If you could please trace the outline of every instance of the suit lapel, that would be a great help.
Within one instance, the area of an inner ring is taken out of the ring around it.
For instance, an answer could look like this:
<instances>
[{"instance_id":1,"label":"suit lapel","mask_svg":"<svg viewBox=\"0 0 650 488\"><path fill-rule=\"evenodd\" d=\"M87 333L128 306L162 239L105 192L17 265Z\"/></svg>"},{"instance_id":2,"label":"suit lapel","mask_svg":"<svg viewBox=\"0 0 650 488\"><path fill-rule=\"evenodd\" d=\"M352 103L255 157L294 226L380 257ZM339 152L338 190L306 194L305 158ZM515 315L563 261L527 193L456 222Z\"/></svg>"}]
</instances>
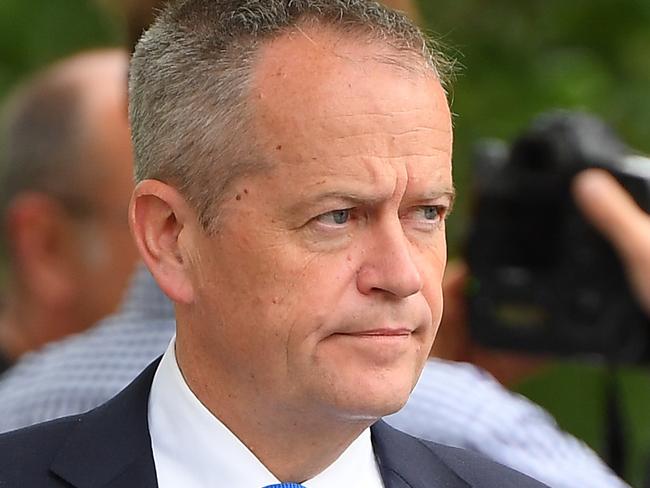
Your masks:
<instances>
[{"instance_id":1,"label":"suit lapel","mask_svg":"<svg viewBox=\"0 0 650 488\"><path fill-rule=\"evenodd\" d=\"M420 441L392 428L381 420L371 427L373 446L385 488L430 488L434 486L438 488L466 488L470 486Z\"/></svg>"},{"instance_id":2,"label":"suit lapel","mask_svg":"<svg viewBox=\"0 0 650 488\"><path fill-rule=\"evenodd\" d=\"M148 427L148 398L151 385L159 360L155 360L141 375L116 397L104 405L79 417L68 438L51 465L51 471L77 488L96 488L100 487L121 488L157 488L157 481Z\"/></svg>"}]
</instances>

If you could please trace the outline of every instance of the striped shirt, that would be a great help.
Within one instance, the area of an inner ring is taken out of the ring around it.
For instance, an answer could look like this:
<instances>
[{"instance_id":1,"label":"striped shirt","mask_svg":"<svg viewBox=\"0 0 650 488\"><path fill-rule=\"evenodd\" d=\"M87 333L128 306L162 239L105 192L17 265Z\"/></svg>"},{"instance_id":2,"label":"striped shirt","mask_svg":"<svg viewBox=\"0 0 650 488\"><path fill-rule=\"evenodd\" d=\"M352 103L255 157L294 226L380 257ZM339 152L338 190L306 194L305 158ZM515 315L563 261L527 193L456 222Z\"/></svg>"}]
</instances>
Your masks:
<instances>
[{"instance_id":1,"label":"striped shirt","mask_svg":"<svg viewBox=\"0 0 650 488\"><path fill-rule=\"evenodd\" d=\"M445 444L472 449L554 487L578 488L625 487L587 446L559 429L552 417L538 406L521 396L511 393L485 372L469 364L430 360L406 406L399 412L384 419L390 424L413 435ZM133 380L142 369L164 352L174 332L174 314L172 305L159 289L145 268L141 267L136 273L121 309L115 314L84 333L67 338L26 356L0 378L0 432L59 417L83 412L108 400Z\"/></svg>"}]
</instances>

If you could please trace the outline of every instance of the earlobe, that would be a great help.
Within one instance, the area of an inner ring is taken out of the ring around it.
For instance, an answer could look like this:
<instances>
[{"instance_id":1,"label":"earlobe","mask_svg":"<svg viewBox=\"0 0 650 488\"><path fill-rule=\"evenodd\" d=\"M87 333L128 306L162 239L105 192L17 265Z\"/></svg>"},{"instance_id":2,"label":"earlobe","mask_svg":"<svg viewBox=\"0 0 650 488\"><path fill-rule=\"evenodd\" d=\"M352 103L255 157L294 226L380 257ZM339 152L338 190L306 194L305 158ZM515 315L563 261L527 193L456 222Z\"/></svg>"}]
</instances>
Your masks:
<instances>
[{"instance_id":1,"label":"earlobe","mask_svg":"<svg viewBox=\"0 0 650 488\"><path fill-rule=\"evenodd\" d=\"M132 233L141 257L164 293L174 301L180 303L191 303L194 298L192 283L187 261L184 257L179 240L181 233L189 231L187 226L192 220L193 213L185 200L173 187L156 180L144 180L136 186L129 209L129 219Z\"/></svg>"}]
</instances>

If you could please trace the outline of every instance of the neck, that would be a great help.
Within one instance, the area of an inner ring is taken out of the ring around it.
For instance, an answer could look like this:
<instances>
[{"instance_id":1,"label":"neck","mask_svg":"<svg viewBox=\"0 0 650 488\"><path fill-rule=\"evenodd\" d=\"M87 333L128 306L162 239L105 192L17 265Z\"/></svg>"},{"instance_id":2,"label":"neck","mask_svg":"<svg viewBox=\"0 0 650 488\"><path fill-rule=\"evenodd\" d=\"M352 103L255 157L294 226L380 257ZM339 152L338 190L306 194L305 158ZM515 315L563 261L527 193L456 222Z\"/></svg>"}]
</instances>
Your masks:
<instances>
[{"instance_id":1,"label":"neck","mask_svg":"<svg viewBox=\"0 0 650 488\"><path fill-rule=\"evenodd\" d=\"M184 354L176 344L177 360L185 381L194 394L208 410L233 432L238 438L274 476L283 481L303 482L319 474L334 462L361 433L373 423L375 419L347 420L333 416L329 418L326 412L308 412L290 409L285 405L275 405L265 397L260 400L260 394L246 395L238 385L229 385L226 380L215 381L214 375L202 374L206 369L204 364L200 364L196 354Z\"/></svg>"}]
</instances>

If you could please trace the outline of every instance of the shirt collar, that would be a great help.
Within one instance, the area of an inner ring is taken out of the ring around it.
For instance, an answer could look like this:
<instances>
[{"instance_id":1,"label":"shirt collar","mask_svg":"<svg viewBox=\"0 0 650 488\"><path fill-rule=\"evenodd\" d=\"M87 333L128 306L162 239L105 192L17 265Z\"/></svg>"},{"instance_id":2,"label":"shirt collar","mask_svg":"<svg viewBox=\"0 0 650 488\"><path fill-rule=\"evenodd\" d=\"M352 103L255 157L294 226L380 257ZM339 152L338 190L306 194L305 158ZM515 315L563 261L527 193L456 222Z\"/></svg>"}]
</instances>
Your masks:
<instances>
[{"instance_id":1,"label":"shirt collar","mask_svg":"<svg viewBox=\"0 0 650 488\"><path fill-rule=\"evenodd\" d=\"M172 340L161 361L153 380L149 403L149 422L154 459L160 488L183 486L203 487L226 486L230 488L242 488L261 487L280 482L234 434L207 409L190 390L179 369L174 352L175 340ZM383 486L372 448L370 430L366 429L342 454L334 463L314 478L303 483L306 488L322 488L342 485L378 488Z\"/></svg>"}]
</instances>

